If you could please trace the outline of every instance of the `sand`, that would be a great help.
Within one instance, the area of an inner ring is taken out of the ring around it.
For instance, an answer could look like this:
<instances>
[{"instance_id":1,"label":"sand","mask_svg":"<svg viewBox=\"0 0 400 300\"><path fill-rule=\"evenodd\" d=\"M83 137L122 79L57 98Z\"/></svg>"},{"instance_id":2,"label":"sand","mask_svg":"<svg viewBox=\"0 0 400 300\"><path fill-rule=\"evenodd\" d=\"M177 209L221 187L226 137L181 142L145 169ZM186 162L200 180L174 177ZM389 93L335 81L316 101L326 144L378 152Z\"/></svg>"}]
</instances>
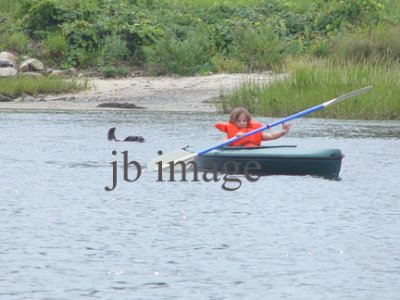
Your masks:
<instances>
[{"instance_id":1,"label":"sand","mask_svg":"<svg viewBox=\"0 0 400 300\"><path fill-rule=\"evenodd\" d=\"M220 98L221 94L226 94L231 92L243 82L250 80L261 84L267 84L273 80L281 76L267 72L258 74L217 74L206 76L182 77L135 77L120 79L108 79L90 78L89 83L90 89L74 94L68 94L47 96L41 95L21 101L5 102L0 102L0 109L5 110L44 110L48 109L59 110L73 110L77 109L94 110L105 110L114 108L101 108L96 106L102 103L114 102L123 103L128 103L143 107L147 110L160 111L192 111L213 112L217 111L216 101Z\"/></svg>"}]
</instances>

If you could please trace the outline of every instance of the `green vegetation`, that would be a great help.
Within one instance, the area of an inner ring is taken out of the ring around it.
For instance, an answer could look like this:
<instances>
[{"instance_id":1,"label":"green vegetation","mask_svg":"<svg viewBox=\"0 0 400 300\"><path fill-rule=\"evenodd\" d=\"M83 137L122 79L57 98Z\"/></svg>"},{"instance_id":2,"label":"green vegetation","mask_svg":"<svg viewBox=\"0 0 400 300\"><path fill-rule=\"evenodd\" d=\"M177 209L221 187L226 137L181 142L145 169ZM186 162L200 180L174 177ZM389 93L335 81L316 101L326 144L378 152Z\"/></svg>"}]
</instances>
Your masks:
<instances>
[{"instance_id":1,"label":"green vegetation","mask_svg":"<svg viewBox=\"0 0 400 300\"><path fill-rule=\"evenodd\" d=\"M400 47L400 31L385 27L378 26L373 29L359 29L342 35L333 41L330 55L323 58L318 58L307 56L290 58L285 61L282 72L288 75L267 86L260 86L251 81L243 83L233 94L225 97L219 107L221 112L228 112L233 108L239 106L245 106L253 113L261 115L284 116L313 106L340 95L362 87L373 85L373 90L356 99L344 102L334 107L319 112L314 116L323 117L349 119L400 119Z\"/></svg>"},{"instance_id":2,"label":"green vegetation","mask_svg":"<svg viewBox=\"0 0 400 300\"><path fill-rule=\"evenodd\" d=\"M230 0L45 0L1 0L0 5L0 51L7 50L20 55L30 55L45 61L46 65L66 69L73 67L80 69L97 68L106 76L124 76L130 66L143 68L153 75L173 74L184 75L207 74L217 72L256 72L268 70L288 73L287 79L280 81L280 88L297 97L303 96L314 99L326 99L330 90L334 94L367 85L375 85L373 94L376 99L386 99L382 114L357 113L331 112L331 116L354 118L399 118L400 113L397 104L400 100L395 85L387 83L389 76L396 79L400 61L400 2L396 0ZM239 103L248 105L255 112L262 114L282 114L299 107L290 102L284 107L266 105L273 99L279 102L288 100L288 96L274 94L274 86L260 88L249 82L245 88L224 100L222 109L227 110ZM293 81L301 72L316 78L312 85L294 85ZM350 86L340 78L347 76L356 76ZM353 109L347 105L341 105L342 110ZM315 94L308 94L310 88Z\"/></svg>"},{"instance_id":3,"label":"green vegetation","mask_svg":"<svg viewBox=\"0 0 400 300\"><path fill-rule=\"evenodd\" d=\"M64 80L60 78L44 77L18 76L20 77L10 77L0 78L0 94L13 98L16 98L24 94L34 95L35 96L39 94L57 94L61 93L74 92L85 89L89 86L87 81L79 82L75 80Z\"/></svg>"},{"instance_id":4,"label":"green vegetation","mask_svg":"<svg viewBox=\"0 0 400 300\"><path fill-rule=\"evenodd\" d=\"M296 60L287 63L288 69L288 75L266 86L261 86L252 81L245 82L231 95L223 100L220 106L220 111L227 112L238 106L245 106L253 113L259 115L283 117L316 105L362 87L372 85L373 89L367 93L355 98L330 107L314 114L313 117L323 117L349 119L400 119L400 102L399 98L400 92L400 64L389 65L357 64L352 63L340 64L334 60L318 60L314 61Z\"/></svg>"},{"instance_id":5,"label":"green vegetation","mask_svg":"<svg viewBox=\"0 0 400 300\"><path fill-rule=\"evenodd\" d=\"M105 78L122 77L126 76L129 72L128 68L124 67L106 66L105 67L101 67L100 70Z\"/></svg>"},{"instance_id":6,"label":"green vegetation","mask_svg":"<svg viewBox=\"0 0 400 300\"><path fill-rule=\"evenodd\" d=\"M372 28L382 23L387 28L396 30L400 20L399 3L394 0L319 0L315 1L275 0L235 0L231 1L215 0L86 0L1 0L0 5L0 30L1 36L0 49L14 51L20 55L34 54L40 58L46 59L49 64L81 68L117 65L123 62L131 65L148 67L153 74L164 73L172 73L184 75L230 69L231 62L235 65L234 69L247 72L271 69L283 62L284 58L295 55L327 56L332 52L332 45L336 38L347 32L355 32L360 28Z\"/></svg>"}]
</instances>

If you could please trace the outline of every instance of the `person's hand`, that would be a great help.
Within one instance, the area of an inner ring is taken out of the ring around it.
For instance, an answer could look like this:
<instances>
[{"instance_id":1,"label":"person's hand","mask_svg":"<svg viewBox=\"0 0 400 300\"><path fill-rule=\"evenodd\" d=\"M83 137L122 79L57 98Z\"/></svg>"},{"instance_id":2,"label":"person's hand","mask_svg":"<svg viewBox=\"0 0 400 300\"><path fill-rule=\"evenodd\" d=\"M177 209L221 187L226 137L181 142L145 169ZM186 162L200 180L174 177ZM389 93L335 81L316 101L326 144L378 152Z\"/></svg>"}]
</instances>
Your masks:
<instances>
[{"instance_id":1,"label":"person's hand","mask_svg":"<svg viewBox=\"0 0 400 300\"><path fill-rule=\"evenodd\" d=\"M236 135L237 137L242 138L245 133L242 132L238 132Z\"/></svg>"},{"instance_id":2,"label":"person's hand","mask_svg":"<svg viewBox=\"0 0 400 300\"><path fill-rule=\"evenodd\" d=\"M283 123L282 126L282 131L286 134L288 133L292 125L293 124L287 124Z\"/></svg>"}]
</instances>

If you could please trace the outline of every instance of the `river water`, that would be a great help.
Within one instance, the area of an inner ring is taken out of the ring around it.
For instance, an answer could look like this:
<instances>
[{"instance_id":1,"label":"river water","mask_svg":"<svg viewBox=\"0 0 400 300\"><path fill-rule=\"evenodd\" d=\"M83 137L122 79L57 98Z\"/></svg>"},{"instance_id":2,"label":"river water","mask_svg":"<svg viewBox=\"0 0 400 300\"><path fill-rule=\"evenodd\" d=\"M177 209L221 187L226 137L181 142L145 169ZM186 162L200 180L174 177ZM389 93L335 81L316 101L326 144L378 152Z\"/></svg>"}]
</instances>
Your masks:
<instances>
[{"instance_id":1,"label":"river water","mask_svg":"<svg viewBox=\"0 0 400 300\"><path fill-rule=\"evenodd\" d=\"M339 181L305 176L266 176L253 183L239 176L241 187L232 192L222 189L223 178L218 182L159 182L156 174L143 171L138 177L137 168L129 168L128 179L139 178L134 182L123 181L123 152L143 166L161 150L165 153L190 145L200 150L219 142L221 137L211 124L227 117L200 113L180 113L125 111L88 111L18 112L2 111L0 115L0 197L0 299L370 299L398 299L400 288L400 123L392 121L346 121L315 119L296 119L290 134L279 140L268 142L272 145L285 144L340 148L345 155ZM116 136L122 138L128 135L143 135L146 143L112 143L105 138L109 127L117 127ZM118 185L112 192L105 191L106 186L112 186L112 161L118 164ZM273 120L258 118L264 122Z\"/></svg>"}]
</instances>

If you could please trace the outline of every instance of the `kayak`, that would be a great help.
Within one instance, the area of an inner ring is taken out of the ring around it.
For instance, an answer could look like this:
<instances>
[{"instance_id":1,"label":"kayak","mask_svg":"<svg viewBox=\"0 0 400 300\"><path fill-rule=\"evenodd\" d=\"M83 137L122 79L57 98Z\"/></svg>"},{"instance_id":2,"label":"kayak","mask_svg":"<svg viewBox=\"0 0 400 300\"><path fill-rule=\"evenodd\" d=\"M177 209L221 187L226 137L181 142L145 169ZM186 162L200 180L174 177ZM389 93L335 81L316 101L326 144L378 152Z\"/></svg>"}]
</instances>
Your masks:
<instances>
[{"instance_id":1,"label":"kayak","mask_svg":"<svg viewBox=\"0 0 400 300\"><path fill-rule=\"evenodd\" d=\"M232 147L226 146L211 151L203 155L199 155L195 159L198 169L205 171L216 170L224 173L270 175L308 175L329 178L338 178L341 167L341 163L343 156L341 150L333 148L300 147L295 145L283 145L281 146L240 147Z\"/></svg>"}]
</instances>

